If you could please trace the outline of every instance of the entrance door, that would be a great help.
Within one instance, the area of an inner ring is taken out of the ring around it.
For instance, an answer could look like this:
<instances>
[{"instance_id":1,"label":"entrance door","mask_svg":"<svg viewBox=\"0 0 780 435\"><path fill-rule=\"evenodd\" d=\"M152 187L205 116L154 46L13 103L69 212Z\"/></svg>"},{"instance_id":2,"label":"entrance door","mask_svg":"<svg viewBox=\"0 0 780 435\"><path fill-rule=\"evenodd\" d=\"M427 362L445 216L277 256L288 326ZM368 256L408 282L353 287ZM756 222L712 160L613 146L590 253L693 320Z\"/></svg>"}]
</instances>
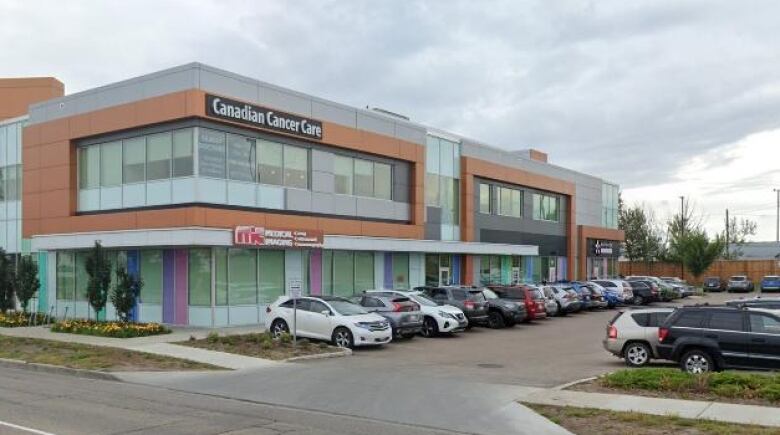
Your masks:
<instances>
[{"instance_id":1,"label":"entrance door","mask_svg":"<svg viewBox=\"0 0 780 435\"><path fill-rule=\"evenodd\" d=\"M451 281L450 268L446 267L441 267L439 270L439 285L451 285Z\"/></svg>"},{"instance_id":2,"label":"entrance door","mask_svg":"<svg viewBox=\"0 0 780 435\"><path fill-rule=\"evenodd\" d=\"M520 283L521 279L521 271L520 267L512 267L511 276L511 280L512 284L516 284Z\"/></svg>"}]
</instances>

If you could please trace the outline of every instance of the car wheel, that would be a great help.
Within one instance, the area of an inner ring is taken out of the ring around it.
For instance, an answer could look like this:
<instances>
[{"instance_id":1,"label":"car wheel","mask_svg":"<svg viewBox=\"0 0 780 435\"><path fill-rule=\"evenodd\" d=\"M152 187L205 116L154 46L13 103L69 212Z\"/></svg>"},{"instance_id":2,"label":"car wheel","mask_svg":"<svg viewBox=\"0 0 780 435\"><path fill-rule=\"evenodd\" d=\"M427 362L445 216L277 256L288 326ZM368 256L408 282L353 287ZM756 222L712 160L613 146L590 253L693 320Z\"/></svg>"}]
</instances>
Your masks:
<instances>
[{"instance_id":1,"label":"car wheel","mask_svg":"<svg viewBox=\"0 0 780 435\"><path fill-rule=\"evenodd\" d=\"M644 303L644 298L640 295L635 295L634 298L633 303L636 305L643 305Z\"/></svg>"},{"instance_id":2,"label":"car wheel","mask_svg":"<svg viewBox=\"0 0 780 435\"><path fill-rule=\"evenodd\" d=\"M493 329L498 329L506 327L503 317L500 312L495 311L491 311L488 315L488 326Z\"/></svg>"},{"instance_id":3,"label":"car wheel","mask_svg":"<svg viewBox=\"0 0 780 435\"><path fill-rule=\"evenodd\" d=\"M631 367L641 367L645 365L650 361L651 355L651 349L645 343L635 342L636 343L631 343L624 349L624 357L626 364Z\"/></svg>"},{"instance_id":4,"label":"car wheel","mask_svg":"<svg viewBox=\"0 0 780 435\"><path fill-rule=\"evenodd\" d=\"M694 349L685 353L680 361L681 368L682 370L692 374L701 374L716 370L713 358L711 356L708 352L698 349Z\"/></svg>"},{"instance_id":5,"label":"car wheel","mask_svg":"<svg viewBox=\"0 0 780 435\"><path fill-rule=\"evenodd\" d=\"M408 340L409 339L413 339L415 335L415 333L410 333L409 332L401 334L401 337Z\"/></svg>"},{"instance_id":6,"label":"car wheel","mask_svg":"<svg viewBox=\"0 0 780 435\"><path fill-rule=\"evenodd\" d=\"M425 317L422 326L421 333L424 337L428 338L435 337L438 333L438 325L437 321L433 318L429 317Z\"/></svg>"},{"instance_id":7,"label":"car wheel","mask_svg":"<svg viewBox=\"0 0 780 435\"><path fill-rule=\"evenodd\" d=\"M335 329L332 336L332 342L336 347L345 348L351 348L354 346L354 342L352 333L346 327L340 327Z\"/></svg>"},{"instance_id":8,"label":"car wheel","mask_svg":"<svg viewBox=\"0 0 780 435\"><path fill-rule=\"evenodd\" d=\"M558 308L557 313L558 316L566 316L566 311L564 310L563 309L560 303L556 302Z\"/></svg>"},{"instance_id":9,"label":"car wheel","mask_svg":"<svg viewBox=\"0 0 780 435\"><path fill-rule=\"evenodd\" d=\"M273 321L270 329L271 335L275 338L279 338L281 335L287 333L288 335L290 331L287 323L281 319L277 319Z\"/></svg>"}]
</instances>

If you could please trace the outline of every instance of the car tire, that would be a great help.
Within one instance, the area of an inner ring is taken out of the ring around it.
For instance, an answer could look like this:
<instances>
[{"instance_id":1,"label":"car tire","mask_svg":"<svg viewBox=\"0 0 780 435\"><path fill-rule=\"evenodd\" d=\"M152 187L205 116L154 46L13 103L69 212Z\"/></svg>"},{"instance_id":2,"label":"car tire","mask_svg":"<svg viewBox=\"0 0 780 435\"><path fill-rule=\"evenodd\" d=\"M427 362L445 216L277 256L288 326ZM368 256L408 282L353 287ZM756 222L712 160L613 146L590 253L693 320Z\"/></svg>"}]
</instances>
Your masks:
<instances>
[{"instance_id":1,"label":"car tire","mask_svg":"<svg viewBox=\"0 0 780 435\"><path fill-rule=\"evenodd\" d=\"M566 312L558 302L556 302L558 308L557 313L558 316L566 316L567 313Z\"/></svg>"},{"instance_id":2,"label":"car tire","mask_svg":"<svg viewBox=\"0 0 780 435\"><path fill-rule=\"evenodd\" d=\"M633 303L636 305L644 305L644 298L640 295L635 295L633 299Z\"/></svg>"},{"instance_id":3,"label":"car tire","mask_svg":"<svg viewBox=\"0 0 780 435\"><path fill-rule=\"evenodd\" d=\"M709 372L716 371L716 368L714 360L708 351L700 349L694 349L685 353L680 360L680 369L691 374L701 374Z\"/></svg>"},{"instance_id":4,"label":"car tire","mask_svg":"<svg viewBox=\"0 0 780 435\"><path fill-rule=\"evenodd\" d=\"M624 359L627 366L632 367L642 367L648 364L652 356L651 349L647 344L640 342L633 342L625 346L624 353Z\"/></svg>"},{"instance_id":5,"label":"car tire","mask_svg":"<svg viewBox=\"0 0 780 435\"><path fill-rule=\"evenodd\" d=\"M421 333L424 337L429 338L437 336L439 332L438 327L438 323L434 318L430 317L425 317L423 321L423 325L421 331Z\"/></svg>"},{"instance_id":6,"label":"car tire","mask_svg":"<svg viewBox=\"0 0 780 435\"><path fill-rule=\"evenodd\" d=\"M272 322L270 330L272 337L277 338L284 333L290 334L289 327L285 321L281 319L277 319Z\"/></svg>"},{"instance_id":7,"label":"car tire","mask_svg":"<svg viewBox=\"0 0 780 435\"><path fill-rule=\"evenodd\" d=\"M411 333L407 332L407 333L400 334L401 337L405 339L409 340L414 338L416 334L415 333Z\"/></svg>"},{"instance_id":8,"label":"car tire","mask_svg":"<svg viewBox=\"0 0 780 435\"><path fill-rule=\"evenodd\" d=\"M334 330L332 337L332 344L337 347L344 348L354 348L354 340L353 336L351 332L348 328L344 327L339 327Z\"/></svg>"},{"instance_id":9,"label":"car tire","mask_svg":"<svg viewBox=\"0 0 780 435\"><path fill-rule=\"evenodd\" d=\"M503 329L506 325L503 316L500 312L496 311L490 311L488 314L488 326L493 329Z\"/></svg>"}]
</instances>

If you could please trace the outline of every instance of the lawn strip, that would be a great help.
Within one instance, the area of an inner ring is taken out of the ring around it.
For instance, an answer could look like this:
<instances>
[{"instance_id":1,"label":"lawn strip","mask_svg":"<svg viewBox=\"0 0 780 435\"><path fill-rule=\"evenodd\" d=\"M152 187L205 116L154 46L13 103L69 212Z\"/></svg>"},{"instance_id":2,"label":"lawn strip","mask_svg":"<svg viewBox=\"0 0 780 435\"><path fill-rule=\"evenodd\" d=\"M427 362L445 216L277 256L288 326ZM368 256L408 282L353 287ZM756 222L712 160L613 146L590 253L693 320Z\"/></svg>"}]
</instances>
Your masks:
<instances>
[{"instance_id":1,"label":"lawn strip","mask_svg":"<svg viewBox=\"0 0 780 435\"><path fill-rule=\"evenodd\" d=\"M265 333L257 333L222 336L212 333L207 338L197 340L191 339L177 344L215 351L238 354L253 357L274 360L283 360L294 357L331 353L338 352L340 349L331 346L324 342L314 342L304 339L299 339L295 347L289 336L284 336L280 339L272 339L270 335Z\"/></svg>"}]
</instances>

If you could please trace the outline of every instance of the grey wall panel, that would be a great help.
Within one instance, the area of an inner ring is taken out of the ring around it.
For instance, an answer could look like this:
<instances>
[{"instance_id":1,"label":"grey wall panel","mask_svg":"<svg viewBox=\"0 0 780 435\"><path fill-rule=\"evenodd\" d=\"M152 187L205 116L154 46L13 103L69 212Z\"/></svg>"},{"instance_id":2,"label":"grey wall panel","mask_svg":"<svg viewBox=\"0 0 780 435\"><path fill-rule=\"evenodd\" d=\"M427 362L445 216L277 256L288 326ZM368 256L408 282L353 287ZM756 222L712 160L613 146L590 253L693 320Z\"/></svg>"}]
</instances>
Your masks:
<instances>
[{"instance_id":1,"label":"grey wall panel","mask_svg":"<svg viewBox=\"0 0 780 435\"><path fill-rule=\"evenodd\" d=\"M311 186L313 192L334 193L334 185L335 177L333 173L328 172L312 171L312 182Z\"/></svg>"},{"instance_id":2,"label":"grey wall panel","mask_svg":"<svg viewBox=\"0 0 780 435\"><path fill-rule=\"evenodd\" d=\"M289 188L285 188L285 209L289 210L307 212L311 212L312 197L312 193L308 190Z\"/></svg>"},{"instance_id":3,"label":"grey wall panel","mask_svg":"<svg viewBox=\"0 0 780 435\"><path fill-rule=\"evenodd\" d=\"M440 224L426 223L424 229L424 238L427 240L441 240L441 228Z\"/></svg>"},{"instance_id":4,"label":"grey wall panel","mask_svg":"<svg viewBox=\"0 0 780 435\"><path fill-rule=\"evenodd\" d=\"M272 87L261 85L259 89L260 104L272 108L282 111L290 112L304 116L311 117L312 109L312 103L311 99L303 97L295 93L282 90Z\"/></svg>"},{"instance_id":5,"label":"grey wall panel","mask_svg":"<svg viewBox=\"0 0 780 435\"><path fill-rule=\"evenodd\" d=\"M441 208L438 207L426 206L426 223L430 223L439 226L441 223Z\"/></svg>"},{"instance_id":6,"label":"grey wall panel","mask_svg":"<svg viewBox=\"0 0 780 435\"><path fill-rule=\"evenodd\" d=\"M247 80L241 80L227 76L222 73L204 69L200 70L200 88L212 93L250 102L256 102L258 98L258 84Z\"/></svg>"},{"instance_id":7,"label":"grey wall panel","mask_svg":"<svg viewBox=\"0 0 780 435\"><path fill-rule=\"evenodd\" d=\"M313 213L332 214L342 214L339 210L334 207L334 202L333 197L335 196L331 193L312 192L311 197L311 210Z\"/></svg>"},{"instance_id":8,"label":"grey wall panel","mask_svg":"<svg viewBox=\"0 0 780 435\"><path fill-rule=\"evenodd\" d=\"M401 202L409 202L411 194L410 195L411 174L410 165L405 162L398 162L393 165L393 175L392 173L393 188L392 197L394 201Z\"/></svg>"},{"instance_id":9,"label":"grey wall panel","mask_svg":"<svg viewBox=\"0 0 780 435\"><path fill-rule=\"evenodd\" d=\"M334 210L337 210L340 215L356 216L357 212L357 202L356 197L352 196L334 194L332 198Z\"/></svg>"},{"instance_id":10,"label":"grey wall panel","mask_svg":"<svg viewBox=\"0 0 780 435\"><path fill-rule=\"evenodd\" d=\"M359 216L380 219L395 219L395 209L393 201L380 200L371 198L357 197L356 210L356 214Z\"/></svg>"},{"instance_id":11,"label":"grey wall panel","mask_svg":"<svg viewBox=\"0 0 780 435\"><path fill-rule=\"evenodd\" d=\"M422 145L425 145L426 141L426 129L415 126L405 124L395 123L395 137L402 140L415 143Z\"/></svg>"},{"instance_id":12,"label":"grey wall panel","mask_svg":"<svg viewBox=\"0 0 780 435\"><path fill-rule=\"evenodd\" d=\"M370 113L359 111L357 114L357 128L367 130L373 132L390 136L394 136L395 132L395 122L379 115L374 115Z\"/></svg>"},{"instance_id":13,"label":"grey wall panel","mask_svg":"<svg viewBox=\"0 0 780 435\"><path fill-rule=\"evenodd\" d=\"M410 206L408 203L394 202L393 203L395 211L395 219L405 221L411 221L411 217Z\"/></svg>"},{"instance_id":14,"label":"grey wall panel","mask_svg":"<svg viewBox=\"0 0 780 435\"><path fill-rule=\"evenodd\" d=\"M142 91L145 98L149 98L164 95L169 93L182 91L199 87L198 86L200 75L200 69L189 68L187 69L172 71L166 74L162 74L141 82Z\"/></svg>"},{"instance_id":15,"label":"grey wall panel","mask_svg":"<svg viewBox=\"0 0 780 435\"><path fill-rule=\"evenodd\" d=\"M482 229L480 232L480 238L482 242L493 243L503 243L514 244L535 245L539 247L539 256L567 256L567 245L565 236L559 236L543 234L521 233L512 231L508 231L488 229Z\"/></svg>"},{"instance_id":16,"label":"grey wall panel","mask_svg":"<svg viewBox=\"0 0 780 435\"><path fill-rule=\"evenodd\" d=\"M348 109L338 105L314 100L312 103L312 117L319 120L332 122L353 128L356 128L357 124L357 115L356 111Z\"/></svg>"}]
</instances>

